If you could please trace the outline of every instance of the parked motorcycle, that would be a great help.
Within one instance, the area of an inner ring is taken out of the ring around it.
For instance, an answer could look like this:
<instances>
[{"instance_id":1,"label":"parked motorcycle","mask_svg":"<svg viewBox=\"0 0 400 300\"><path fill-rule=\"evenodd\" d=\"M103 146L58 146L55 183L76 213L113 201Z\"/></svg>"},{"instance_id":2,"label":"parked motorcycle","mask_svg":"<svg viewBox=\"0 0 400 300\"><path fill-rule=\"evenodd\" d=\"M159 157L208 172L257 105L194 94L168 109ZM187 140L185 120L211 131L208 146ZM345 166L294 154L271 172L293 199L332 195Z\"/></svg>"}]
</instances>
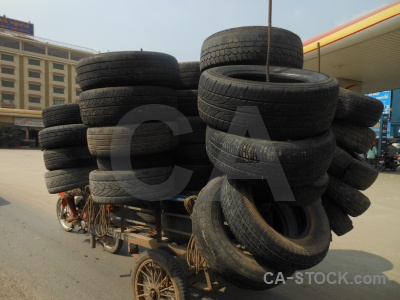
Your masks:
<instances>
[{"instance_id":1,"label":"parked motorcycle","mask_svg":"<svg viewBox=\"0 0 400 300\"><path fill-rule=\"evenodd\" d=\"M400 165L398 162L398 157L397 155L392 157L384 156L382 158L383 161L382 166L382 171L389 169L394 172L399 165Z\"/></svg>"},{"instance_id":2,"label":"parked motorcycle","mask_svg":"<svg viewBox=\"0 0 400 300\"><path fill-rule=\"evenodd\" d=\"M89 198L90 193L85 192L80 195L74 196L74 199L77 212L80 218L80 221L69 223L66 220L71 214L64 192L58 193L59 197L56 207L57 217L62 229L68 232L73 231L86 233L90 230L96 232L99 226L99 222L96 221L96 216L98 220L100 210L99 206L94 204ZM107 217L111 219L108 223L107 230L102 234L100 236L96 234L96 239L102 244L105 251L112 253L117 253L121 248L123 244L123 241L115 237L114 232L115 224L113 224L114 217L112 211L106 211Z\"/></svg>"}]
</instances>

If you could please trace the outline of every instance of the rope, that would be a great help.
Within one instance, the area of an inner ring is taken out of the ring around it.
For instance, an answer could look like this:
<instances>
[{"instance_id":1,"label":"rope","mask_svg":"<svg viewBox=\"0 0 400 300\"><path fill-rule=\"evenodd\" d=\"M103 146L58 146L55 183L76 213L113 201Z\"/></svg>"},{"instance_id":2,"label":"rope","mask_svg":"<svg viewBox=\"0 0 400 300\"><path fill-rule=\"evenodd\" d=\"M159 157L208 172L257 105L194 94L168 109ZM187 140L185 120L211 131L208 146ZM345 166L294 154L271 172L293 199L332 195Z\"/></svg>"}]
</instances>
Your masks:
<instances>
[{"instance_id":1,"label":"rope","mask_svg":"<svg viewBox=\"0 0 400 300\"><path fill-rule=\"evenodd\" d=\"M208 266L206 262L198 249L198 248L195 242L194 236L193 233L188 243L187 258L187 262L190 268L196 270L196 274L197 274L202 270L207 270Z\"/></svg>"},{"instance_id":2,"label":"rope","mask_svg":"<svg viewBox=\"0 0 400 300\"><path fill-rule=\"evenodd\" d=\"M86 215L86 218L88 226L88 229L90 232L92 224L94 224L95 220L95 205L94 203L91 195L90 194L87 198L87 200L83 209L82 212L83 215Z\"/></svg>"},{"instance_id":3,"label":"rope","mask_svg":"<svg viewBox=\"0 0 400 300\"><path fill-rule=\"evenodd\" d=\"M268 82L270 81L269 74L270 56L271 48L271 35L272 17L272 0L269 0L269 4L268 23L268 41L267 52L266 71L266 82Z\"/></svg>"},{"instance_id":4,"label":"rope","mask_svg":"<svg viewBox=\"0 0 400 300\"><path fill-rule=\"evenodd\" d=\"M208 265L201 254L195 242L194 235L192 234L188 243L187 248L187 263L190 268L191 269L195 269L197 275L201 270L206 270L208 269ZM194 196L187 197L184 201L184 205L190 217L192 217L193 209L195 204L194 203L196 199L197 201L197 196L193 195Z\"/></svg>"},{"instance_id":5,"label":"rope","mask_svg":"<svg viewBox=\"0 0 400 300\"><path fill-rule=\"evenodd\" d=\"M184 200L184 206L190 216L192 214L194 205L194 202L197 198L198 197L194 195L189 197Z\"/></svg>"},{"instance_id":6,"label":"rope","mask_svg":"<svg viewBox=\"0 0 400 300\"><path fill-rule=\"evenodd\" d=\"M97 224L97 226L95 226L95 231L97 236L99 237L103 237L107 235L109 227L110 227L110 216L105 204L102 204L95 219L95 224Z\"/></svg>"}]
</instances>

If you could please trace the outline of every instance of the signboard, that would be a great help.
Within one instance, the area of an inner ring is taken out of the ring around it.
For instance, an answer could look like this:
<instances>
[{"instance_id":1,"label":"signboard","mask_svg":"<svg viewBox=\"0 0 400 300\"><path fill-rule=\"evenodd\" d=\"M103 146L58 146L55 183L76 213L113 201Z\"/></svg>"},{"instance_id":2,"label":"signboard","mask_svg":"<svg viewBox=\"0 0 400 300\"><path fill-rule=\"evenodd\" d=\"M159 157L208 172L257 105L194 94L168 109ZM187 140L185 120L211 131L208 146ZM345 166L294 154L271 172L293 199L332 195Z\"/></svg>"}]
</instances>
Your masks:
<instances>
[{"instance_id":1,"label":"signboard","mask_svg":"<svg viewBox=\"0 0 400 300\"><path fill-rule=\"evenodd\" d=\"M376 139L379 139L380 135L380 133L381 119L379 122L372 127L370 128L375 132L376 136Z\"/></svg>"},{"instance_id":2,"label":"signboard","mask_svg":"<svg viewBox=\"0 0 400 300\"><path fill-rule=\"evenodd\" d=\"M390 136L390 124L391 102L391 92L390 90L384 91L366 94L366 96L379 100L383 103L384 107L381 119L374 127L370 128L375 131L376 135L376 139L378 140L378 154L385 150L387 146L387 140Z\"/></svg>"},{"instance_id":3,"label":"signboard","mask_svg":"<svg viewBox=\"0 0 400 300\"><path fill-rule=\"evenodd\" d=\"M388 126L388 114L383 114L381 120L380 124L381 122L380 130L381 134L379 138L378 149L378 153L384 153L387 147L387 138L388 130L387 132Z\"/></svg>"},{"instance_id":4,"label":"signboard","mask_svg":"<svg viewBox=\"0 0 400 300\"><path fill-rule=\"evenodd\" d=\"M392 132L391 137L398 138L400 137L400 124L392 124L391 132L391 134Z\"/></svg>"},{"instance_id":5,"label":"signboard","mask_svg":"<svg viewBox=\"0 0 400 300\"><path fill-rule=\"evenodd\" d=\"M383 114L387 114L389 117L390 118L391 97L391 91L389 90L387 91L385 91L367 94L365 95L373 98L374 98L381 101L383 104L384 105Z\"/></svg>"},{"instance_id":6,"label":"signboard","mask_svg":"<svg viewBox=\"0 0 400 300\"><path fill-rule=\"evenodd\" d=\"M34 36L34 26L33 24L20 21L4 17L0 17L0 29L6 29L8 30L26 34Z\"/></svg>"}]
</instances>

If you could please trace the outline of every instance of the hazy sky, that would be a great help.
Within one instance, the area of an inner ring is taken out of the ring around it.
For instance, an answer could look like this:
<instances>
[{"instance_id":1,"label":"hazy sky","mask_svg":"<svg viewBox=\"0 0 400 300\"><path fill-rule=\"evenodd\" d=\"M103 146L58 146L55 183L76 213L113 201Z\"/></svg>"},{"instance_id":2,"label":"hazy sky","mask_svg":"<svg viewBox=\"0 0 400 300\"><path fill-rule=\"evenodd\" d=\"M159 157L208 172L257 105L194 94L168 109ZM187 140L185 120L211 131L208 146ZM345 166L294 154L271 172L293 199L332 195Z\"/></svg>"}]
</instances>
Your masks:
<instances>
[{"instance_id":1,"label":"hazy sky","mask_svg":"<svg viewBox=\"0 0 400 300\"><path fill-rule=\"evenodd\" d=\"M112 51L139 50L163 52L175 56L179 62L199 60L201 47L205 38L218 31L235 27L268 24L268 0L120 0L0 0L0 14L21 21L30 21L34 24L35 36L88 48L103 52ZM273 0L272 26L284 28L298 34L303 41L378 8L397 1L388 0Z\"/></svg>"}]
</instances>

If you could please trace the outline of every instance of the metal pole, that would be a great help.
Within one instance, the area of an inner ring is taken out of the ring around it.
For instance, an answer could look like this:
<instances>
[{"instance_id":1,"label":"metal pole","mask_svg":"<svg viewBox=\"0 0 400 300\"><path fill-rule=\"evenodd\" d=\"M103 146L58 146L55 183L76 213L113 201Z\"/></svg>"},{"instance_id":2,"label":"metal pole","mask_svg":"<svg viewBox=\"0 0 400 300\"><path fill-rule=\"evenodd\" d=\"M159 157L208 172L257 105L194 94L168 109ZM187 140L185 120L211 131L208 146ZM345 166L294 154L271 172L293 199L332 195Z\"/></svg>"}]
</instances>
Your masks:
<instances>
[{"instance_id":1,"label":"metal pole","mask_svg":"<svg viewBox=\"0 0 400 300\"><path fill-rule=\"evenodd\" d=\"M320 72L321 68L321 59L320 48L320 44L318 41L317 45L318 51L318 72Z\"/></svg>"},{"instance_id":2,"label":"metal pole","mask_svg":"<svg viewBox=\"0 0 400 300\"><path fill-rule=\"evenodd\" d=\"M272 14L272 0L269 0L269 4L268 23L268 39L267 52L266 71L266 81L268 82L270 81L269 74L270 55L271 49L271 32Z\"/></svg>"}]
</instances>

